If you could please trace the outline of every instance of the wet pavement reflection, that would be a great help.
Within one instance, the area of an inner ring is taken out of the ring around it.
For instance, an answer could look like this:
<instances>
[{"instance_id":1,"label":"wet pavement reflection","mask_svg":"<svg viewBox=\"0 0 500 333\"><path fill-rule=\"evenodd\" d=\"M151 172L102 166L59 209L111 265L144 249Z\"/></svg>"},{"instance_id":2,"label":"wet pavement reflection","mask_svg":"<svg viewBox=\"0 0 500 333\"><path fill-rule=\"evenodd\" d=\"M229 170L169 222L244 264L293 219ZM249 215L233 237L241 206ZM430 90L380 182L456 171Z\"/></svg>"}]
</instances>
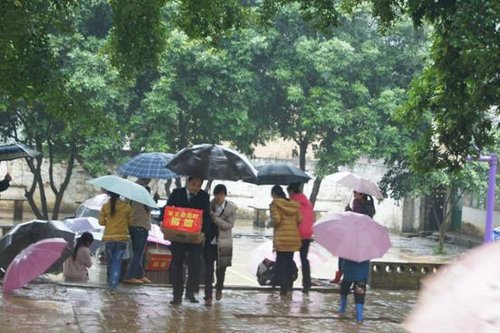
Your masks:
<instances>
[{"instance_id":1,"label":"wet pavement reflection","mask_svg":"<svg viewBox=\"0 0 500 333\"><path fill-rule=\"evenodd\" d=\"M11 295L4 295L1 301L4 310L0 316L1 331L6 333L15 332L153 332L298 332L306 331L317 332L404 332L400 324L414 303L416 293L407 291L395 292L383 292L370 289L366 307L366 317L363 324L354 323L354 306L350 304L344 317L339 317L336 313L338 294L334 292L311 291L309 295L304 295L299 291L294 291L291 296L280 296L278 291L230 289L224 291L223 299L210 307L199 304L184 303L177 306L170 305L171 291L170 287L148 286L130 287L124 286L115 294L109 294L105 289L73 285L45 284L32 284L29 289L23 289Z\"/></svg>"}]
</instances>

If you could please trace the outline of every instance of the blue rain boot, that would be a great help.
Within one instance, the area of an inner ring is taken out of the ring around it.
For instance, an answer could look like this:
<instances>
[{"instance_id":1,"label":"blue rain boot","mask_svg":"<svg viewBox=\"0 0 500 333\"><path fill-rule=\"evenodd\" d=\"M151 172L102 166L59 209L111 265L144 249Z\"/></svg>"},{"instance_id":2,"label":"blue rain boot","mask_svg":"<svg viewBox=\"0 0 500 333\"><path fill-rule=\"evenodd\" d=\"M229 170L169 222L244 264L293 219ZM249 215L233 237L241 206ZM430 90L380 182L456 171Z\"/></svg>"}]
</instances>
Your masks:
<instances>
[{"instance_id":1,"label":"blue rain boot","mask_svg":"<svg viewBox=\"0 0 500 333\"><path fill-rule=\"evenodd\" d=\"M347 296L341 296L338 311L339 314L344 314L346 309L347 301Z\"/></svg>"},{"instance_id":2,"label":"blue rain boot","mask_svg":"<svg viewBox=\"0 0 500 333\"><path fill-rule=\"evenodd\" d=\"M355 303L356 309L356 320L358 323L362 323L363 321L363 314L364 304L357 303L356 305Z\"/></svg>"}]
</instances>

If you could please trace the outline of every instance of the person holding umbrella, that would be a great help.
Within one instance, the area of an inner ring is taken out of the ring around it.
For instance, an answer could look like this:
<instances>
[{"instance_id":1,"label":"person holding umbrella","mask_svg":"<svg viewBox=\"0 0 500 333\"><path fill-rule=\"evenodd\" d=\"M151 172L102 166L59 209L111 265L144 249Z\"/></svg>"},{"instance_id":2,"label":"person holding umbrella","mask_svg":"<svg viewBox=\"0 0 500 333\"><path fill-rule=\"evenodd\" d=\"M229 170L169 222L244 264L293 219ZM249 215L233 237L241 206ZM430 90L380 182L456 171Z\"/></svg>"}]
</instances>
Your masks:
<instances>
[{"instance_id":1,"label":"person holding umbrella","mask_svg":"<svg viewBox=\"0 0 500 333\"><path fill-rule=\"evenodd\" d=\"M129 227L129 231L131 239L132 251L132 257L128 269L127 278L123 281L126 283L135 284L152 283L145 275L143 265L143 261L149 230L151 230L151 208L146 205L133 201L131 202L132 214L132 218ZM150 188L144 183L139 183L150 193Z\"/></svg>"},{"instance_id":2,"label":"person holding umbrella","mask_svg":"<svg viewBox=\"0 0 500 333\"><path fill-rule=\"evenodd\" d=\"M271 191L271 195L273 199L270 205L271 218L274 227L273 242L273 247L277 254L276 262L274 268L275 272L273 284L277 282L280 286L280 295L286 296L288 292L292 290L293 282L293 256L294 252L299 250L301 246L301 240L298 227L301 220L299 210L299 204L286 198L284 191L279 185L274 185Z\"/></svg>"},{"instance_id":3,"label":"person holding umbrella","mask_svg":"<svg viewBox=\"0 0 500 333\"><path fill-rule=\"evenodd\" d=\"M183 267L185 258L187 257L188 275L186 286L186 298L192 303L200 302L195 298L194 294L199 288L199 269L201 265L201 255L203 247L202 243L198 244L184 243L173 241L171 243L172 258L171 267L171 279L173 291L173 299L170 303L174 305L182 304L182 297L184 290L184 286ZM186 187L174 189L172 193L169 197L165 207L172 206L199 209L203 211L202 218L202 231L205 235L209 235L210 219L210 205L209 194L201 189L203 181L200 177L194 176L188 177ZM163 220L163 215L160 219Z\"/></svg>"},{"instance_id":4,"label":"person holding umbrella","mask_svg":"<svg viewBox=\"0 0 500 333\"><path fill-rule=\"evenodd\" d=\"M299 203L299 208L302 219L299 225L299 231L301 238L300 256L301 262L303 293L307 294L311 287L311 277L310 264L308 258L308 253L313 233L314 213L313 207L311 203L303 193L302 194L300 183L292 183L286 188L290 199Z\"/></svg>"},{"instance_id":5,"label":"person holding umbrella","mask_svg":"<svg viewBox=\"0 0 500 333\"><path fill-rule=\"evenodd\" d=\"M205 305L211 306L212 302L212 294L213 288L212 286L214 274L214 263L218 262L215 270L216 276L216 290L215 299L219 301L222 297L226 267L231 266L232 254L232 229L234 226L237 207L232 201L226 200L227 192L226 186L222 184L215 185L213 193L214 198L210 203L210 212L212 221L206 235L204 249L205 271Z\"/></svg>"},{"instance_id":6,"label":"person holding umbrella","mask_svg":"<svg viewBox=\"0 0 500 333\"><path fill-rule=\"evenodd\" d=\"M111 197L109 201L103 205L98 220L100 225L105 227L102 239L105 243L105 247L108 271L108 288L113 293L116 289L120 278L122 261L127 245L127 243L130 238L129 231L129 227L132 216L132 209L129 203L119 199L119 194L107 190L107 194Z\"/></svg>"},{"instance_id":7,"label":"person holding umbrella","mask_svg":"<svg viewBox=\"0 0 500 333\"><path fill-rule=\"evenodd\" d=\"M345 207L345 211L351 211L362 214L372 217L375 215L375 210L373 197L370 195L356 191L353 191L353 195L352 208L349 202ZM334 279L330 280L331 283L340 283L342 278L343 273L341 268L343 259L339 257L338 266L338 270L336 271Z\"/></svg>"},{"instance_id":8,"label":"person holding umbrella","mask_svg":"<svg viewBox=\"0 0 500 333\"><path fill-rule=\"evenodd\" d=\"M92 233L88 232L84 232L78 239L72 254L70 258L66 259L63 265L63 274L65 281L80 282L86 282L89 280L88 269L92 266L91 253L90 247L94 240Z\"/></svg>"},{"instance_id":9,"label":"person holding umbrella","mask_svg":"<svg viewBox=\"0 0 500 333\"><path fill-rule=\"evenodd\" d=\"M367 215L371 217L375 216L375 210L373 197L370 195L356 191L353 191L353 202L351 207L349 203L345 206L345 211L351 211Z\"/></svg>"}]
</instances>

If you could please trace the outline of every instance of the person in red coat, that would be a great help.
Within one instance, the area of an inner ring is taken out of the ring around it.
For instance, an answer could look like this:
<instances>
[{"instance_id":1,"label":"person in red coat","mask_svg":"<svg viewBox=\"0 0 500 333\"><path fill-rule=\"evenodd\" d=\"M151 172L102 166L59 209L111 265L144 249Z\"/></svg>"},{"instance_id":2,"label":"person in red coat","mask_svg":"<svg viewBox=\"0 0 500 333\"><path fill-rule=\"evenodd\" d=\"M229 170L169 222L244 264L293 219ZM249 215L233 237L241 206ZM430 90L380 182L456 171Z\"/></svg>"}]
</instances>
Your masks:
<instances>
[{"instance_id":1,"label":"person in red coat","mask_svg":"<svg viewBox=\"0 0 500 333\"><path fill-rule=\"evenodd\" d=\"M313 224L315 220L314 212L312 204L302 192L301 187L302 183L292 183L286 188L290 199L299 203L299 211L301 215L301 221L299 225L299 231L302 241L300 251L301 266L302 272L302 292L306 294L308 293L311 287L311 275L310 264L308 258L308 253L313 233Z\"/></svg>"}]
</instances>

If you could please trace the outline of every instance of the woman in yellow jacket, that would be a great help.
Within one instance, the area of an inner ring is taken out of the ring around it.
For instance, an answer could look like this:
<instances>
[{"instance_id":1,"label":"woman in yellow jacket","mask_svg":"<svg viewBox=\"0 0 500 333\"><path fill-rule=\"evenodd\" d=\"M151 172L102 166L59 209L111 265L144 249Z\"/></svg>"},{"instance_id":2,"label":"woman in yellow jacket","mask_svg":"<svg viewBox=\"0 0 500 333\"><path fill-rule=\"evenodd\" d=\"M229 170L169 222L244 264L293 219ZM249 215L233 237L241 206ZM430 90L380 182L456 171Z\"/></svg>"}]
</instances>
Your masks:
<instances>
[{"instance_id":1,"label":"woman in yellow jacket","mask_svg":"<svg viewBox=\"0 0 500 333\"><path fill-rule=\"evenodd\" d=\"M280 294L285 295L292 290L293 284L293 258L294 252L299 250L301 246L301 239L298 228L300 221L299 204L286 198L284 191L279 185L274 185L271 191L271 195L273 200L270 206L271 218L274 226L273 247L277 254L277 258L274 267L274 275L272 285L280 284Z\"/></svg>"},{"instance_id":2,"label":"woman in yellow jacket","mask_svg":"<svg viewBox=\"0 0 500 333\"><path fill-rule=\"evenodd\" d=\"M110 200L102 207L99 217L99 224L105 226L104 233L102 240L106 242L105 245L108 273L108 286L111 291L115 291L117 287L120 278L122 259L126 249L127 243L130 238L129 233L129 226L132 214L132 209L128 202L120 200L118 194L109 191L106 193L110 196Z\"/></svg>"}]
</instances>

